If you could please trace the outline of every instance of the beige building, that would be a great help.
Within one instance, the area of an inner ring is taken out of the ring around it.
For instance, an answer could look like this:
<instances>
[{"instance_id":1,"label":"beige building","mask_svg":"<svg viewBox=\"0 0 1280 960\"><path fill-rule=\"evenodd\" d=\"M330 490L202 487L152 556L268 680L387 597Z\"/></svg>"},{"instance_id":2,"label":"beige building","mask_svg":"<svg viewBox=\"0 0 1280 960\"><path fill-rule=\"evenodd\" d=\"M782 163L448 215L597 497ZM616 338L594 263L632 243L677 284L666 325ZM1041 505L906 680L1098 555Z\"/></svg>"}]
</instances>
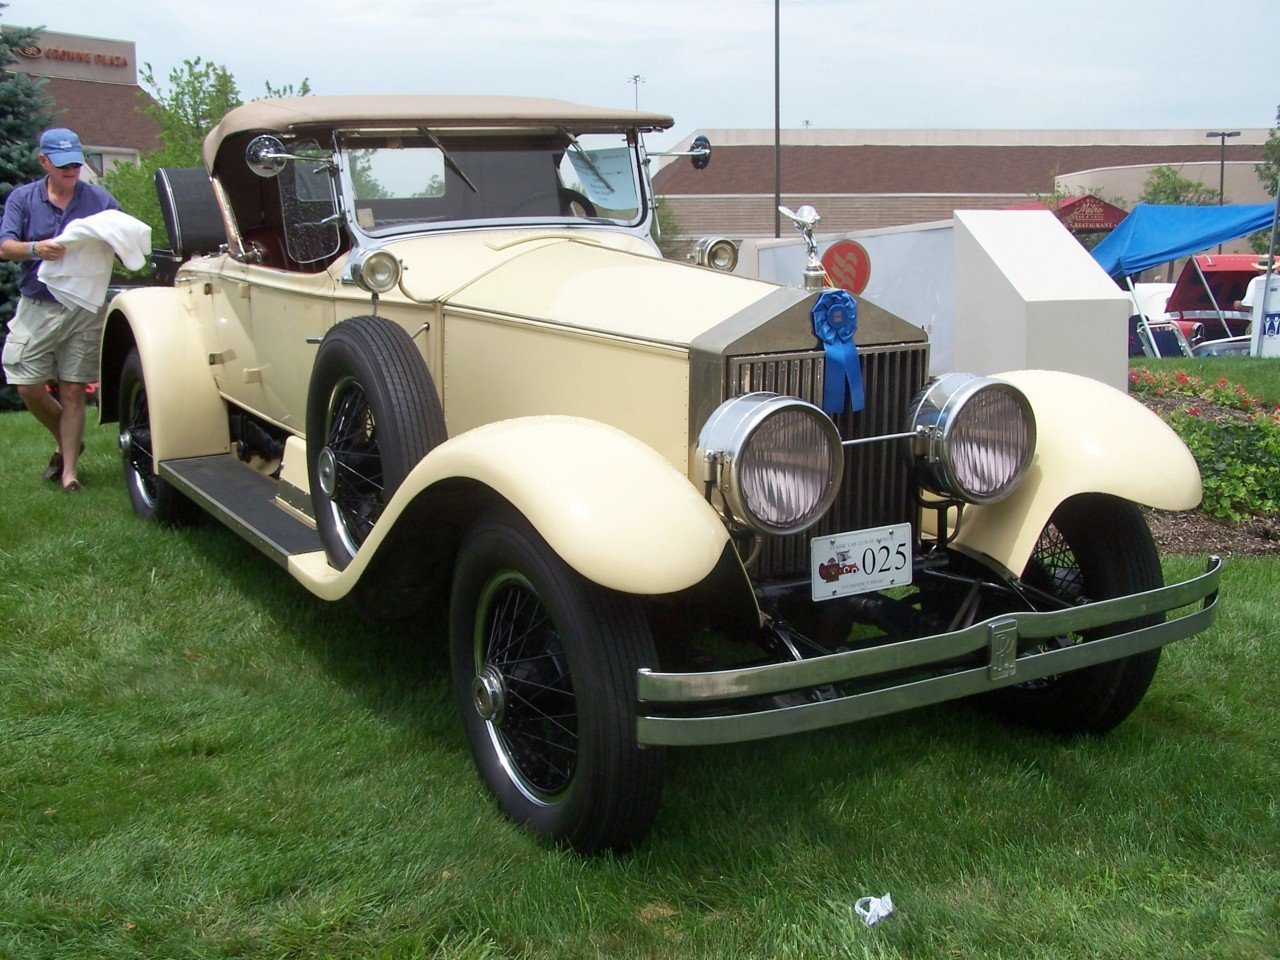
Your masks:
<instances>
[{"instance_id":1,"label":"beige building","mask_svg":"<svg viewBox=\"0 0 1280 960\"><path fill-rule=\"evenodd\" d=\"M805 129L782 131L781 164L782 204L793 207L812 202L823 216L820 232L836 233L950 219L955 210L1001 209L1026 203L1030 195L1092 191L1132 207L1153 167L1167 165L1217 191L1222 170L1227 203L1271 202L1253 171L1270 131L1251 128L1226 141L1225 164L1220 165L1220 142L1200 130L835 130ZM666 162L655 177L655 189L686 234L717 234L737 238L774 236L774 134L772 130L700 130L673 149L687 151L694 135L708 135L714 148L708 169L696 171L686 162ZM783 237L793 233L789 223L782 220Z\"/></svg>"},{"instance_id":2,"label":"beige building","mask_svg":"<svg viewBox=\"0 0 1280 960\"><path fill-rule=\"evenodd\" d=\"M135 161L139 154L158 148L159 124L139 110L152 100L138 85L136 49L134 42L44 31L38 34L35 45L19 50L17 61L10 70L48 79L44 91L53 102L57 124L73 129L81 138L87 162L94 178L117 163Z\"/></svg>"}]
</instances>

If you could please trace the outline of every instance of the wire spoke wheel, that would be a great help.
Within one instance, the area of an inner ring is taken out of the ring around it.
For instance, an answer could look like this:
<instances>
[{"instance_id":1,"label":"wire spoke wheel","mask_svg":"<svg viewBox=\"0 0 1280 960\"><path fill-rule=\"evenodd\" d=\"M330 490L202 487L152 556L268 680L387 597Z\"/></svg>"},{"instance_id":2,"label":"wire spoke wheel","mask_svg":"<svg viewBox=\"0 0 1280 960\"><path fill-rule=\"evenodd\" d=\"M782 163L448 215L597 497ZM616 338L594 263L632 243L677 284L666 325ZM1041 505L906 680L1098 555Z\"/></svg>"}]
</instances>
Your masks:
<instances>
[{"instance_id":1,"label":"wire spoke wheel","mask_svg":"<svg viewBox=\"0 0 1280 960\"><path fill-rule=\"evenodd\" d=\"M640 748L635 736L636 678L639 668L658 664L653 639L639 599L593 584L568 567L525 518L507 505L493 508L471 527L460 546L450 601L450 655L455 694L476 767L506 814L540 836L566 843L583 854L630 848L648 832L659 803L665 757L661 747Z\"/></svg>"},{"instance_id":2,"label":"wire spoke wheel","mask_svg":"<svg viewBox=\"0 0 1280 960\"><path fill-rule=\"evenodd\" d=\"M142 518L171 526L184 525L197 519L199 512L194 503L156 473L150 405L140 354L136 348L128 353L121 368L118 395L119 446L126 490L135 513Z\"/></svg>"},{"instance_id":3,"label":"wire spoke wheel","mask_svg":"<svg viewBox=\"0 0 1280 960\"><path fill-rule=\"evenodd\" d=\"M1086 600L1083 575L1080 569L1079 563L1062 533L1051 520L1039 537L1023 579L1027 583L1063 601L1064 606L1071 606Z\"/></svg>"},{"instance_id":4,"label":"wire spoke wheel","mask_svg":"<svg viewBox=\"0 0 1280 960\"><path fill-rule=\"evenodd\" d=\"M1029 594L1044 600L1035 604L1039 609L1059 609L1149 590L1164 585L1159 559L1146 522L1135 504L1109 495L1087 494L1071 498L1060 505L1042 531L1022 576ZM990 697L999 711L1012 720L1066 734L1105 734L1131 714L1146 693L1158 666L1159 648L996 691ZM1131 621L1042 641L1035 649L1050 650L1161 622L1162 614L1154 614Z\"/></svg>"},{"instance_id":5,"label":"wire spoke wheel","mask_svg":"<svg viewBox=\"0 0 1280 960\"><path fill-rule=\"evenodd\" d=\"M346 378L335 387L330 405L330 412L322 455L332 462L330 508L338 532L346 548L353 555L368 535L385 507L383 462L378 440L378 425L363 386L353 378Z\"/></svg>"},{"instance_id":6,"label":"wire spoke wheel","mask_svg":"<svg viewBox=\"0 0 1280 960\"><path fill-rule=\"evenodd\" d=\"M1066 608L1090 601L1085 591L1084 577L1077 559L1065 537L1051 520L1040 534L1022 579L1024 583ZM1066 647L1081 641L1079 635L1066 634L1037 641L1033 649L1041 652ZM1052 675L1029 681L1021 687L1032 690L1046 688L1059 680L1059 675Z\"/></svg>"},{"instance_id":7,"label":"wire spoke wheel","mask_svg":"<svg viewBox=\"0 0 1280 960\"><path fill-rule=\"evenodd\" d=\"M476 675L498 679L501 698L486 720L490 738L512 776L531 802L545 804L561 798L572 781L578 754L577 709L572 683L559 634L537 594L525 578L509 571L495 577L481 596L475 648Z\"/></svg>"},{"instance_id":8,"label":"wire spoke wheel","mask_svg":"<svg viewBox=\"0 0 1280 960\"><path fill-rule=\"evenodd\" d=\"M132 383L125 400L128 416L122 419L121 446L126 465L126 472L133 488L146 504L154 508L157 498L156 478L153 465L149 408L146 392L140 380Z\"/></svg>"},{"instance_id":9,"label":"wire spoke wheel","mask_svg":"<svg viewBox=\"0 0 1280 960\"><path fill-rule=\"evenodd\" d=\"M423 359L408 332L395 324L379 317L363 316L346 319L329 330L318 349L308 391L307 426L307 465L318 532L331 565L345 569L379 521L387 506L413 467L447 436L438 394Z\"/></svg>"}]
</instances>

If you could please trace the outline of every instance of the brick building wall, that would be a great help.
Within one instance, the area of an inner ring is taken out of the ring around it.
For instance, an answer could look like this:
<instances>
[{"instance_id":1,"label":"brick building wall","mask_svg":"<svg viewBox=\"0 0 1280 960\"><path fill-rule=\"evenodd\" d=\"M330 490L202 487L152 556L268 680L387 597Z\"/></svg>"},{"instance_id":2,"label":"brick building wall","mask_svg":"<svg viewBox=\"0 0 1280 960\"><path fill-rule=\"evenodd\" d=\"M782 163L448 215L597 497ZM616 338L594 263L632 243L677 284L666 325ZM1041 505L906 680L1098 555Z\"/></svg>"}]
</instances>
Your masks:
<instances>
[{"instance_id":1,"label":"brick building wall","mask_svg":"<svg viewBox=\"0 0 1280 960\"><path fill-rule=\"evenodd\" d=\"M811 202L823 216L820 232L832 233L949 219L956 209L1000 209L1024 203L1033 195L1054 193L1055 187L1070 187L1073 172L1084 185L1132 205L1150 168L1165 164L1218 189L1220 146L1196 131L803 131L785 131L781 155L783 204L792 207ZM711 164L702 172L673 159L654 176L655 191L684 232L695 236L713 234L737 238L774 236L774 162L773 131L759 131L704 131L714 144ZM1266 195L1253 172L1269 131L1250 130L1228 143L1226 154L1227 202L1262 202Z\"/></svg>"}]
</instances>

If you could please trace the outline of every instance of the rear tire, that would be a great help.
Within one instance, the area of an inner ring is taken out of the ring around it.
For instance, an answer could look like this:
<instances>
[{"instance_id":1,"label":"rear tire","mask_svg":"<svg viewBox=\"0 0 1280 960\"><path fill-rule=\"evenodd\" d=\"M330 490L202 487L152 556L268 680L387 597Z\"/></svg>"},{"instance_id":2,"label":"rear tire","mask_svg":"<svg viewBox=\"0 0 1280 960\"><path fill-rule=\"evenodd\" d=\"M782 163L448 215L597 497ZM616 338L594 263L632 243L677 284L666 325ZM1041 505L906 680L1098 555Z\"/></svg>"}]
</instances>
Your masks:
<instances>
[{"instance_id":1,"label":"rear tire","mask_svg":"<svg viewBox=\"0 0 1280 960\"><path fill-rule=\"evenodd\" d=\"M125 486L134 512L140 517L168 526L180 526L192 523L199 517L199 509L168 482L157 476L153 457L149 405L142 363L138 350L134 348L129 352L121 369L118 396L119 445L121 451Z\"/></svg>"},{"instance_id":2,"label":"rear tire","mask_svg":"<svg viewBox=\"0 0 1280 960\"><path fill-rule=\"evenodd\" d=\"M1042 533L1022 580L1072 604L1086 600L1100 600L1158 588L1164 584L1158 554L1145 520L1135 504L1109 495L1091 494L1070 498L1058 507ZM997 691L991 696L999 712L1014 721L1064 734L1104 734L1126 719L1142 700L1154 677L1161 653L1159 648L1116 660ZM1124 632L1164 621L1162 614L1155 614L1085 634L1086 639ZM1073 642L1075 638L1060 638L1059 645Z\"/></svg>"},{"instance_id":3,"label":"rear tire","mask_svg":"<svg viewBox=\"0 0 1280 960\"><path fill-rule=\"evenodd\" d=\"M637 669L658 666L653 640L638 599L592 584L568 567L523 517L505 506L491 511L471 529L460 550L450 606L451 665L457 700L477 769L507 815L540 836L566 843L584 855L628 849L648 834L660 801L665 755L662 748L638 746L635 731Z\"/></svg>"}]
</instances>

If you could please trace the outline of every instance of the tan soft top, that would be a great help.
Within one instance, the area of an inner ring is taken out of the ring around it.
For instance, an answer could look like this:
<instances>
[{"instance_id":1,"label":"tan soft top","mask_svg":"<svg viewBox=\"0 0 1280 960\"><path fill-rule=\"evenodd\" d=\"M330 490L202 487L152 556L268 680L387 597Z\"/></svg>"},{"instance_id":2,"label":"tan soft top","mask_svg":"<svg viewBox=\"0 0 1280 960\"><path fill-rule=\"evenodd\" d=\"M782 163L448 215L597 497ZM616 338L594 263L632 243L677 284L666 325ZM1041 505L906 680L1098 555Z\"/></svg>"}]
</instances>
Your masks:
<instances>
[{"instance_id":1,"label":"tan soft top","mask_svg":"<svg viewBox=\"0 0 1280 960\"><path fill-rule=\"evenodd\" d=\"M560 124L571 126L596 124L640 127L644 129L668 129L675 121L668 115L587 106L554 99L492 96L358 95L340 96L314 96L253 101L230 111L205 139L203 150L206 166L210 169L224 139L243 132L288 132L300 127L357 124L372 126L417 123L433 127L481 125L514 126L533 124Z\"/></svg>"}]
</instances>

